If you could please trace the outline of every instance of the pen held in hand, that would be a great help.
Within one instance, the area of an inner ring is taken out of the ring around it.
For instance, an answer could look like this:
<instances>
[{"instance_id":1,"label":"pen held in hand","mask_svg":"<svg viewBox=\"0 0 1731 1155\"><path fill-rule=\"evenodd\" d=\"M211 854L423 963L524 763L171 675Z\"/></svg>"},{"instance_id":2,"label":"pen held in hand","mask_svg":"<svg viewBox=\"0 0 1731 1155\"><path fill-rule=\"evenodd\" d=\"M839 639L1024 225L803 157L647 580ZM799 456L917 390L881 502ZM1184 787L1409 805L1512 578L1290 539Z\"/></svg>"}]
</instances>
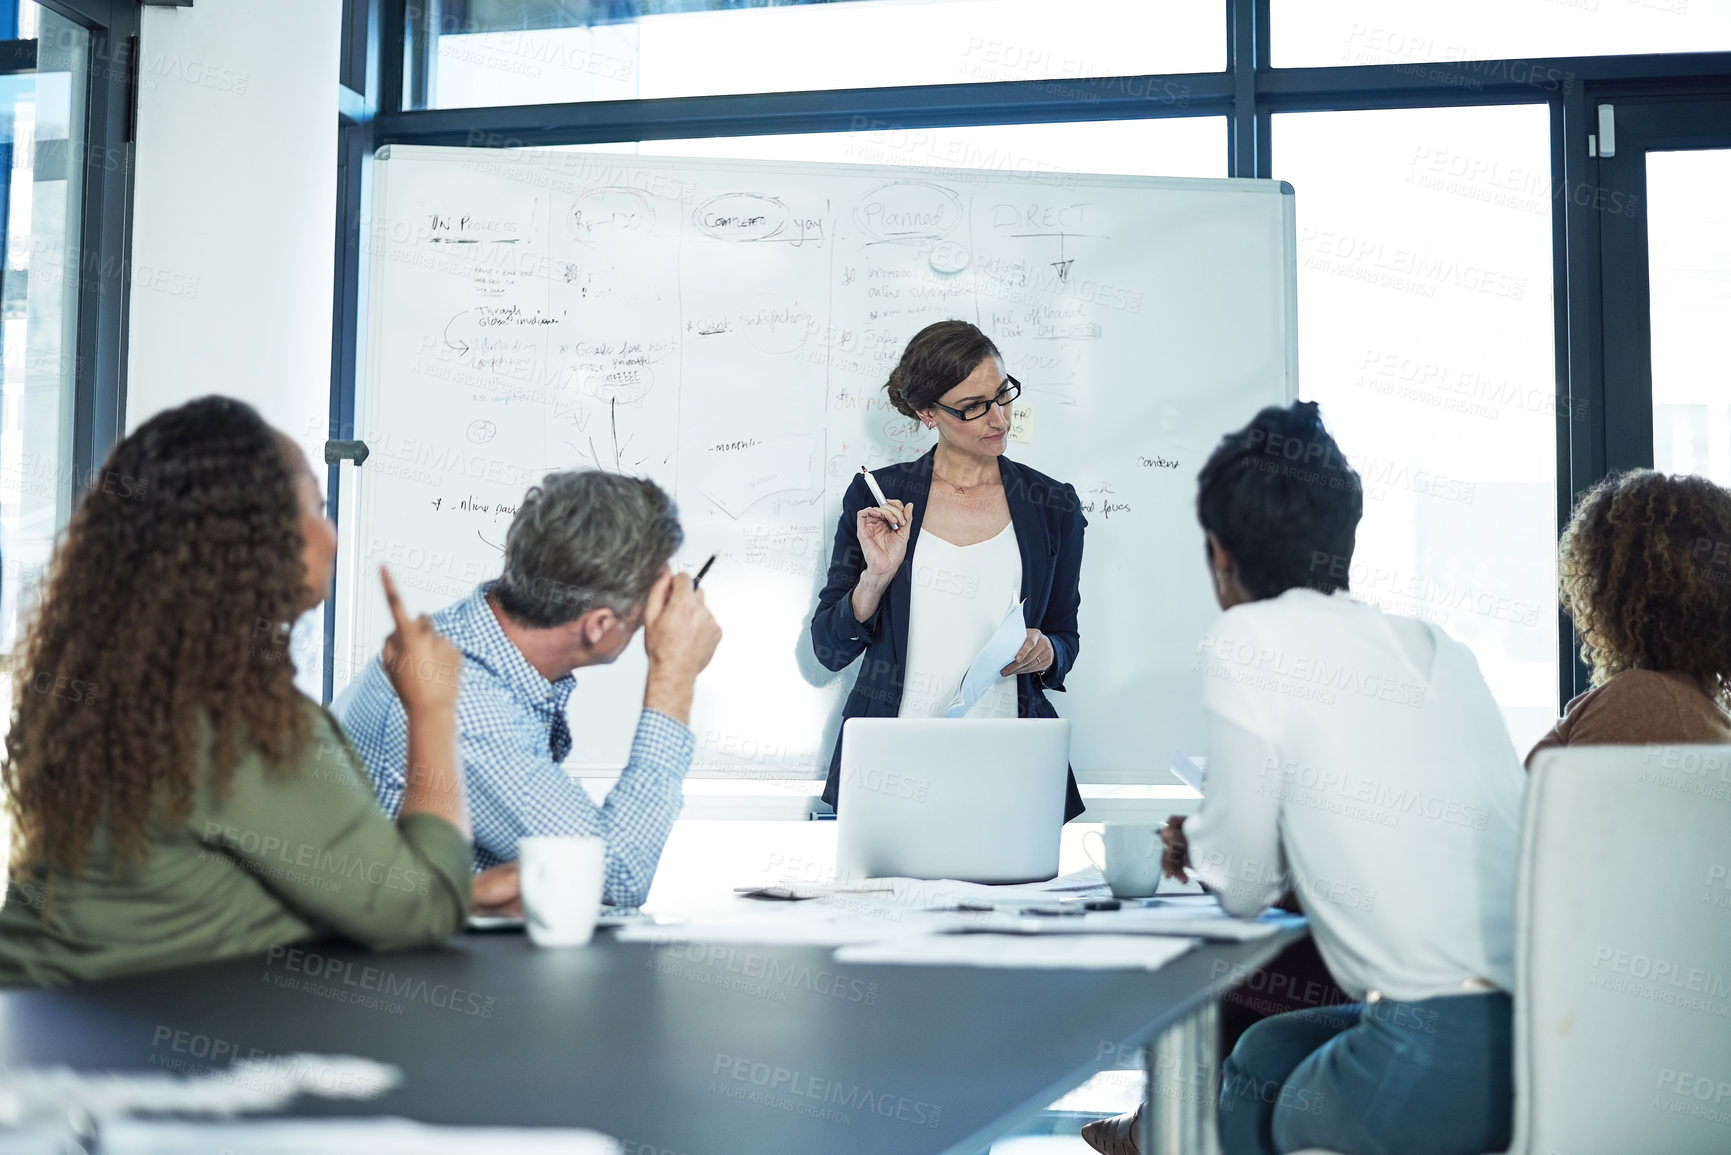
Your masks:
<instances>
[{"instance_id":1,"label":"pen held in hand","mask_svg":"<svg viewBox=\"0 0 1731 1155\"><path fill-rule=\"evenodd\" d=\"M716 560L718 554L711 554L707 561L702 565L693 581L692 587L694 591L698 588L701 582Z\"/></svg>"},{"instance_id":2,"label":"pen held in hand","mask_svg":"<svg viewBox=\"0 0 1731 1155\"><path fill-rule=\"evenodd\" d=\"M862 465L861 473L872 495L879 507L890 513L891 528L899 530L901 526L900 520L888 508L888 501L874 477L868 469Z\"/></svg>"}]
</instances>

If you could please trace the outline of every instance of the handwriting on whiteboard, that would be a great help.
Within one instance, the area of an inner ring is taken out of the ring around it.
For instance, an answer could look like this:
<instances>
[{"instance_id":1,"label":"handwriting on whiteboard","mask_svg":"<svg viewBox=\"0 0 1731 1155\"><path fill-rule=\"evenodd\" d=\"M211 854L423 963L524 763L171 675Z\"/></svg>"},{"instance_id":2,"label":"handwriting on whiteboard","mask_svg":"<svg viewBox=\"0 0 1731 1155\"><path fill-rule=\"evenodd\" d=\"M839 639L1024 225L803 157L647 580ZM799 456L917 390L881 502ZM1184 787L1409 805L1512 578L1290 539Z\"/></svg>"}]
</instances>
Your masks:
<instances>
[{"instance_id":1,"label":"handwriting on whiteboard","mask_svg":"<svg viewBox=\"0 0 1731 1155\"><path fill-rule=\"evenodd\" d=\"M714 239L739 242L783 242L795 247L823 240L824 228L821 216L796 213L778 198L761 193L733 192L712 197L696 208L692 220L701 233Z\"/></svg>"}]
</instances>

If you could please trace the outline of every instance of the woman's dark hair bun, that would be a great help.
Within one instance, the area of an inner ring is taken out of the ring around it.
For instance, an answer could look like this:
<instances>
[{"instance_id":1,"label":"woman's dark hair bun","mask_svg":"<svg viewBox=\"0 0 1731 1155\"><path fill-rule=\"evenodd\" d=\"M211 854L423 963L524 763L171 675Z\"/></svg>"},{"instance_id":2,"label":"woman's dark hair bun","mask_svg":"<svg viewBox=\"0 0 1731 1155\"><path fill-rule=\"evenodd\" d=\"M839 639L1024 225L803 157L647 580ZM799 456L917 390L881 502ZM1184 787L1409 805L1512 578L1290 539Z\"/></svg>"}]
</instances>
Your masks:
<instances>
[{"instance_id":1,"label":"woman's dark hair bun","mask_svg":"<svg viewBox=\"0 0 1731 1155\"><path fill-rule=\"evenodd\" d=\"M909 418L917 418L917 411L908 404L902 389L902 373L900 364L892 371L886 383L885 387L890 404L896 411Z\"/></svg>"},{"instance_id":2,"label":"woman's dark hair bun","mask_svg":"<svg viewBox=\"0 0 1731 1155\"><path fill-rule=\"evenodd\" d=\"M977 326L963 320L946 320L926 326L911 339L885 385L890 404L902 415L913 418L967 378L988 357L1002 358L997 347Z\"/></svg>"}]
</instances>

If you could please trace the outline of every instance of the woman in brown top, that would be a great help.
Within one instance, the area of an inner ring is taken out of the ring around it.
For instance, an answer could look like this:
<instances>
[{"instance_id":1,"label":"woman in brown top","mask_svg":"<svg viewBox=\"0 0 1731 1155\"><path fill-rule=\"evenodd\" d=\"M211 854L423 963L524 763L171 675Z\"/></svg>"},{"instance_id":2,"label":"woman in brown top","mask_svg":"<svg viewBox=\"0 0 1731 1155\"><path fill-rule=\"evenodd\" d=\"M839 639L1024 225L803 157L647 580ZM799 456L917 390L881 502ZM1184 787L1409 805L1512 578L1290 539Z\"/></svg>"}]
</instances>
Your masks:
<instances>
[{"instance_id":1,"label":"woman in brown top","mask_svg":"<svg viewBox=\"0 0 1731 1155\"><path fill-rule=\"evenodd\" d=\"M1609 476L1582 495L1561 541L1559 561L1561 600L1582 641L1581 656L1591 666L1593 688L1570 702L1565 715L1526 757L1529 768L1538 752L1551 747L1588 744L1731 744L1731 504L1731 492L1702 477L1635 470Z\"/></svg>"}]
</instances>

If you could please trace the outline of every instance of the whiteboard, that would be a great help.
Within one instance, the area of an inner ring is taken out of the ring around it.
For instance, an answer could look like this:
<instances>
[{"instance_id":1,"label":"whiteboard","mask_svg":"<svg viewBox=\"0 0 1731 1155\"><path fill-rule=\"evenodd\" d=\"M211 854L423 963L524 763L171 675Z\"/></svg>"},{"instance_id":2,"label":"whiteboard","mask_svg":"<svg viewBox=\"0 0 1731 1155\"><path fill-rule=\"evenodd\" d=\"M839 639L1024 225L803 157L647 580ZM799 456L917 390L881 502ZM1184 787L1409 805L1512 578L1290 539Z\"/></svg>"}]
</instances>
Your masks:
<instances>
[{"instance_id":1,"label":"whiteboard","mask_svg":"<svg viewBox=\"0 0 1731 1155\"><path fill-rule=\"evenodd\" d=\"M1024 386L1007 454L1076 487L1087 513L1078 663L1053 705L1074 723L1072 760L1082 781L1165 781L1173 747L1202 748L1197 639L1216 612L1193 511L1196 472L1221 435L1296 393L1294 210L1290 187L1279 182L1115 177L669 158L572 152L390 146L378 151L369 237L369 329L357 433L372 455L346 478L336 686L378 649L389 625L375 570L389 563L412 611L433 612L499 572L505 532L527 486L552 470L594 466L655 479L676 497L687 538L673 564L689 570L719 555L703 587L726 636L699 684L693 719L696 774L804 779L825 773L853 669L832 675L813 659L807 625L822 584L842 495L858 468L918 457L936 435L889 409L882 386L909 337L929 322L958 316L981 326ZM617 771L628 754L646 673L640 638L614 666L577 671L570 770Z\"/></svg>"}]
</instances>

